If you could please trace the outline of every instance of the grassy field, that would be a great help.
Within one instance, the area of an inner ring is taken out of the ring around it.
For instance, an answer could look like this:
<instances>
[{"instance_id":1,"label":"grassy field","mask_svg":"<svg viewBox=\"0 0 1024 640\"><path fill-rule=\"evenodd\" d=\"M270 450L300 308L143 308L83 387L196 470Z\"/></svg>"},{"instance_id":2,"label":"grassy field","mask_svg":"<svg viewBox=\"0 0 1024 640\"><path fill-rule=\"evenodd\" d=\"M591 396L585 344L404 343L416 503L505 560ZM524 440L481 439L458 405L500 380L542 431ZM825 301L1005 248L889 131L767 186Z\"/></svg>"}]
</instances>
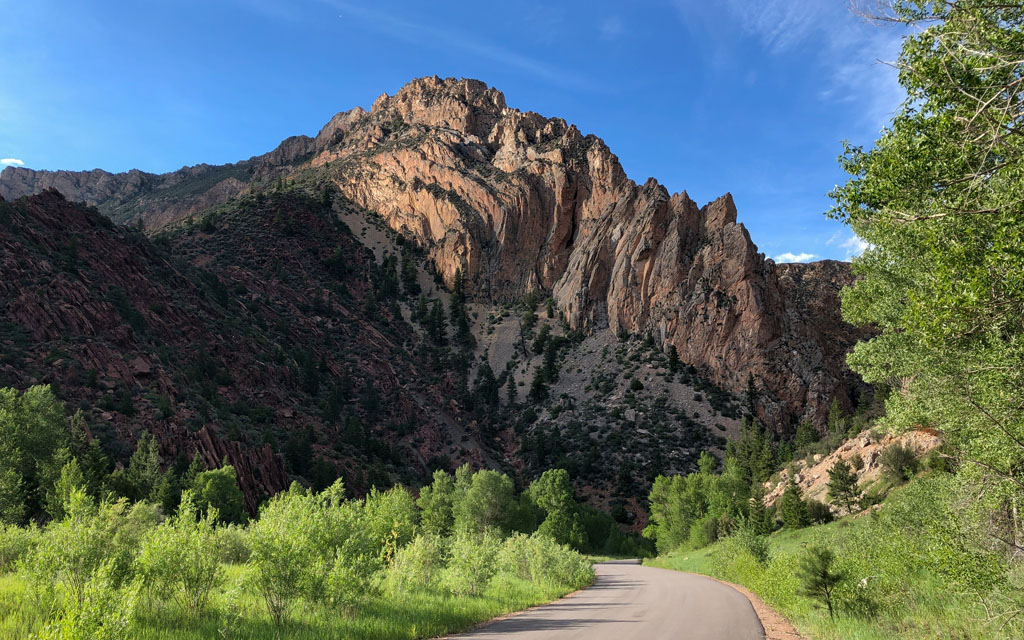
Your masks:
<instances>
[{"instance_id":1,"label":"grassy field","mask_svg":"<svg viewBox=\"0 0 1024 640\"><path fill-rule=\"evenodd\" d=\"M274 625L258 597L237 587L244 571L241 566L227 566L225 587L218 589L208 610L198 619L188 616L177 605L167 602L148 602L144 595L139 598L136 623L129 636L139 640L272 639L318 640L332 638L370 640L427 638L468 629L492 618L547 602L565 595L566 590L539 586L519 579L499 576L482 595L475 597L453 597L441 591L411 593L397 598L392 596L371 596L350 610L331 610L301 603L294 607L289 620L279 627ZM25 595L25 585L15 575L0 576L0 640L32 639L43 627L43 614L21 604Z\"/></svg>"},{"instance_id":2,"label":"grassy field","mask_svg":"<svg viewBox=\"0 0 1024 640\"><path fill-rule=\"evenodd\" d=\"M1020 576L1004 576L971 593L919 559L922 547L930 553L943 548L925 534L893 533L876 516L864 515L801 529L778 531L769 537L770 558L766 563L759 563L732 537L698 550L677 552L644 561L647 565L708 575L746 586L791 621L808 640L888 640L895 638L923 640L958 638L1014 638L1019 631L1012 613L1020 596L1015 587ZM801 594L796 569L810 544L824 546L837 552L838 568L848 575L837 593L837 614L834 620L820 603Z\"/></svg>"}]
</instances>

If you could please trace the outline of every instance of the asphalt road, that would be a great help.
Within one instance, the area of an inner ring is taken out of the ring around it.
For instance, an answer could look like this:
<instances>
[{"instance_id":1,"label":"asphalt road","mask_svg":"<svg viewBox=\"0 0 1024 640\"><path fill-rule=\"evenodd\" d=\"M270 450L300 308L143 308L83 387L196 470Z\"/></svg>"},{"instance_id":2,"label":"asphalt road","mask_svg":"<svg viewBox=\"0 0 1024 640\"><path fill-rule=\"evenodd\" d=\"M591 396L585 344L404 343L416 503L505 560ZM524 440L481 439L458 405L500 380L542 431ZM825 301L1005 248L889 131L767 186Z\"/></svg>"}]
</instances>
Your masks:
<instances>
[{"instance_id":1,"label":"asphalt road","mask_svg":"<svg viewBox=\"0 0 1024 640\"><path fill-rule=\"evenodd\" d=\"M696 640L762 640L765 635L755 611L745 596L731 588L705 577L674 571L642 566L633 560L595 564L597 579L592 586L570 597L494 622L475 631L452 637L460 639L568 640L573 639L598 640L662 640L673 639Z\"/></svg>"}]
</instances>

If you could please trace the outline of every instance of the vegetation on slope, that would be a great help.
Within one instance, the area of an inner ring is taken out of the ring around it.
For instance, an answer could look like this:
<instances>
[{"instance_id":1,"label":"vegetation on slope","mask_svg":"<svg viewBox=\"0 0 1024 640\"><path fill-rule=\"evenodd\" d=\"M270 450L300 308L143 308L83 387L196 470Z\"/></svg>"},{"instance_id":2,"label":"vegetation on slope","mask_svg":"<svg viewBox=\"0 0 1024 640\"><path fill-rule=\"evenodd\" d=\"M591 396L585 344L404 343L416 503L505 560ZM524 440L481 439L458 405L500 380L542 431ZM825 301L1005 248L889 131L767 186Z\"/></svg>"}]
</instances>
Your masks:
<instances>
[{"instance_id":1,"label":"vegetation on slope","mask_svg":"<svg viewBox=\"0 0 1024 640\"><path fill-rule=\"evenodd\" d=\"M503 613L546 601L588 584L594 578L589 561L569 547L588 548L594 517L576 502L567 472L550 469L517 496L511 478L489 469L475 473L463 465L453 477L440 470L418 498L400 485L385 491L371 490L364 499L349 499L340 479L319 493L296 484L263 504L258 518L238 526L245 517L232 467L197 473L179 494L176 510L166 509L156 448L149 444L136 452L129 467L99 479L83 471L62 428L63 409L46 388L34 388L23 394L7 389L0 398L1 498L5 519L21 520L29 509L44 505L50 519L43 525L0 524L0 636L18 638L281 637L411 638L442 634ZM26 408L48 418L39 433L16 427L40 425L23 419ZM604 536L609 537L610 516L604 516ZM110 480L121 473L120 486Z\"/></svg>"},{"instance_id":2,"label":"vegetation on slope","mask_svg":"<svg viewBox=\"0 0 1024 640\"><path fill-rule=\"evenodd\" d=\"M1024 144L1021 133L1024 116L1024 6L978 0L939 3L905 0L893 3L885 18L920 27L905 39L898 65L908 99L872 151L849 147L842 161L853 178L833 193L837 204L832 213L871 244L853 266L860 279L842 295L844 315L851 322L876 325L881 334L856 346L848 361L867 381L891 390L880 425L895 430L925 427L940 433L947 442L942 457L932 456L929 473L896 490L870 513L804 529L818 507L803 500L794 484L789 486L776 506L785 531L765 536L763 504L754 488L749 504L737 504L727 489L741 474L745 457L732 456L723 474L662 481L651 494L653 529L661 550L679 548L659 564L707 573L748 586L791 617L814 638L1017 638L1024 634L1024 536L1022 517L1024 448L1024 256ZM698 553L688 552L708 539L674 534L681 519L697 522L714 508L737 519L728 536ZM829 497L838 512L869 506L845 461L830 471ZM888 485L897 485L914 476L919 464L908 450L893 446L881 454Z\"/></svg>"}]
</instances>

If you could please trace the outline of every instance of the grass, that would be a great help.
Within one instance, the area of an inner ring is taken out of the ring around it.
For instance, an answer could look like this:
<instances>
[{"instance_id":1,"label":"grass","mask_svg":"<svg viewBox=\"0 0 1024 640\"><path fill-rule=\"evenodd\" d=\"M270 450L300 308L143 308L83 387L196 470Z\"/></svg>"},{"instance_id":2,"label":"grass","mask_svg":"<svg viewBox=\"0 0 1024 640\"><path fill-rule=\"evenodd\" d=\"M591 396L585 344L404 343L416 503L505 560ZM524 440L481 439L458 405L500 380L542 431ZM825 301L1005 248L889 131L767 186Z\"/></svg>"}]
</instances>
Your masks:
<instances>
[{"instance_id":1,"label":"grass","mask_svg":"<svg viewBox=\"0 0 1024 640\"><path fill-rule=\"evenodd\" d=\"M568 589L538 585L514 578L502 576L494 580L482 595L475 597L453 597L440 590L417 592L398 597L386 595L369 596L351 610L333 609L302 602L292 607L288 620L280 627L274 625L259 597L236 586L245 571L242 566L225 566L225 584L216 591L206 612L194 618L175 604L161 601L150 603L142 596L137 611L135 625L129 636L134 640L193 640L221 638L256 640L285 638L297 640L319 640L339 638L358 640L378 640L426 638L462 631L493 618L554 600L566 594ZM44 625L44 616L22 604L26 587L15 575L0 576L0 640L18 640L32 638Z\"/></svg>"},{"instance_id":2,"label":"grass","mask_svg":"<svg viewBox=\"0 0 1024 640\"><path fill-rule=\"evenodd\" d=\"M883 578L901 585L897 592L868 613L848 609L832 619L818 602L798 594L799 586L794 570L807 545L822 544L834 549L843 549L844 542L865 534L876 534L871 516L849 517L824 525L775 532L769 539L771 557L765 565L742 559L743 552L734 541L727 539L699 550L679 551L644 561L647 565L707 575L746 586L793 623L804 637L810 640L890 640L894 638L924 640L1013 637L1014 631L986 622L985 600L991 602L1004 595L996 591L968 596L951 589L940 579L924 570L913 573L900 573L896 570ZM859 583L862 574L853 569L845 591L847 602L856 602L858 591L867 592ZM889 567L876 568L873 572L885 572Z\"/></svg>"}]
</instances>

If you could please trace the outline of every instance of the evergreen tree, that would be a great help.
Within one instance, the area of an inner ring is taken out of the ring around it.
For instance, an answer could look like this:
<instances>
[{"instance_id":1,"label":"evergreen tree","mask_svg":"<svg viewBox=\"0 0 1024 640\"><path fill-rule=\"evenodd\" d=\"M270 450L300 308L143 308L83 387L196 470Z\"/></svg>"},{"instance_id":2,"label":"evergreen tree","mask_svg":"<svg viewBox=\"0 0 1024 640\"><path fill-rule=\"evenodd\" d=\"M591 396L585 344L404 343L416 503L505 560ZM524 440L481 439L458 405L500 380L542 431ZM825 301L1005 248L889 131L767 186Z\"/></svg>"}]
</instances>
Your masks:
<instances>
[{"instance_id":1,"label":"evergreen tree","mask_svg":"<svg viewBox=\"0 0 1024 640\"><path fill-rule=\"evenodd\" d=\"M843 571L834 569L834 556L832 552L820 546L812 546L807 549L806 555L800 560L796 574L801 583L800 594L819 600L827 606L830 618L834 618L833 600L836 587L846 580L847 575Z\"/></svg>"},{"instance_id":2,"label":"evergreen tree","mask_svg":"<svg viewBox=\"0 0 1024 640\"><path fill-rule=\"evenodd\" d=\"M807 506L803 499L802 492L791 478L780 500L779 511L784 525L788 528L801 528L809 525L809 515L807 510Z\"/></svg>"},{"instance_id":3,"label":"evergreen tree","mask_svg":"<svg viewBox=\"0 0 1024 640\"><path fill-rule=\"evenodd\" d=\"M435 345L440 346L444 345L446 341L446 321L442 305L440 300L435 299L432 306L428 317L427 326L428 334Z\"/></svg>"},{"instance_id":4,"label":"evergreen tree","mask_svg":"<svg viewBox=\"0 0 1024 640\"><path fill-rule=\"evenodd\" d=\"M476 384L476 394L485 405L491 408L497 407L499 400L499 388L492 369L486 360L478 368Z\"/></svg>"},{"instance_id":5,"label":"evergreen tree","mask_svg":"<svg viewBox=\"0 0 1024 640\"><path fill-rule=\"evenodd\" d=\"M670 373L674 374L678 372L680 368L680 361L677 348L674 344L670 344L668 350L668 365Z\"/></svg>"},{"instance_id":6,"label":"evergreen tree","mask_svg":"<svg viewBox=\"0 0 1024 640\"><path fill-rule=\"evenodd\" d=\"M833 504L845 509L848 513L852 513L858 501L860 493L857 482L857 476L845 460L839 459L829 471L828 490L828 495Z\"/></svg>"},{"instance_id":7,"label":"evergreen tree","mask_svg":"<svg viewBox=\"0 0 1024 640\"><path fill-rule=\"evenodd\" d=\"M752 487L749 507L748 520L749 525L752 530L759 535L770 535L774 530L774 519L773 515L765 505L765 490L762 482L755 482Z\"/></svg>"},{"instance_id":8,"label":"evergreen tree","mask_svg":"<svg viewBox=\"0 0 1024 640\"><path fill-rule=\"evenodd\" d=\"M516 403L518 392L513 370L509 370L507 378L507 402L510 407L514 407Z\"/></svg>"},{"instance_id":9,"label":"evergreen tree","mask_svg":"<svg viewBox=\"0 0 1024 640\"><path fill-rule=\"evenodd\" d=\"M403 253L401 265L401 279L404 291L409 296L415 296L420 295L421 289L417 279L418 271L414 262L408 253Z\"/></svg>"},{"instance_id":10,"label":"evergreen tree","mask_svg":"<svg viewBox=\"0 0 1024 640\"><path fill-rule=\"evenodd\" d=\"M803 451L810 445L820 440L820 434L810 421L805 418L798 425L794 439L794 446L797 451Z\"/></svg>"},{"instance_id":11,"label":"evergreen tree","mask_svg":"<svg viewBox=\"0 0 1024 640\"><path fill-rule=\"evenodd\" d=\"M412 313L412 319L418 323L423 324L428 320L429 314L429 309L426 296L422 293L420 293L415 307Z\"/></svg>"},{"instance_id":12,"label":"evergreen tree","mask_svg":"<svg viewBox=\"0 0 1024 640\"><path fill-rule=\"evenodd\" d=\"M128 483L128 498L135 501L150 500L154 498L154 490L157 486L161 477L161 461L158 442L145 430L140 436L135 450L128 465L126 476Z\"/></svg>"},{"instance_id":13,"label":"evergreen tree","mask_svg":"<svg viewBox=\"0 0 1024 640\"><path fill-rule=\"evenodd\" d=\"M756 408L758 398L758 394L754 378L752 373L749 373L747 383L746 395L747 413L751 420L756 420L757 413Z\"/></svg>"}]
</instances>

